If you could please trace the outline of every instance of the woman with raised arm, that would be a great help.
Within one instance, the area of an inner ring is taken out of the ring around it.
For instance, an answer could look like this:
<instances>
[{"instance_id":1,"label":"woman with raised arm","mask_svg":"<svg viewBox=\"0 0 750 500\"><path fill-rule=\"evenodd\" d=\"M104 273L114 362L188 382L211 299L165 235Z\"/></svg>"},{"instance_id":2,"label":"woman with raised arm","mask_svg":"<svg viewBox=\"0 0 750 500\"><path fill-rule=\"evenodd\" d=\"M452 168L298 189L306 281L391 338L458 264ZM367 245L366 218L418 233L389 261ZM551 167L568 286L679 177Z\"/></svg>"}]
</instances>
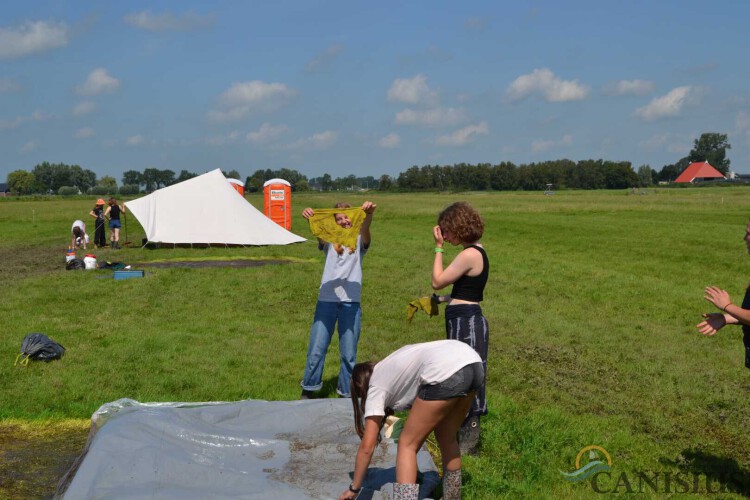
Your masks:
<instances>
[{"instance_id":1,"label":"woman with raised arm","mask_svg":"<svg viewBox=\"0 0 750 500\"><path fill-rule=\"evenodd\" d=\"M436 295L437 301L448 303L445 312L447 338L461 341L472 347L482 359L485 376L487 368L489 326L480 306L489 273L489 261L484 248L479 241L483 235L484 223L478 212L466 202L456 202L446 208L439 214L437 224L433 229L435 251L432 274L432 288L438 291L452 284L451 294L445 295ZM462 425L459 438L462 454L476 454L480 435L480 417L488 413L484 382L477 392L476 397L468 416ZM448 266L444 268L443 255L445 242L463 248Z\"/></svg>"}]
</instances>

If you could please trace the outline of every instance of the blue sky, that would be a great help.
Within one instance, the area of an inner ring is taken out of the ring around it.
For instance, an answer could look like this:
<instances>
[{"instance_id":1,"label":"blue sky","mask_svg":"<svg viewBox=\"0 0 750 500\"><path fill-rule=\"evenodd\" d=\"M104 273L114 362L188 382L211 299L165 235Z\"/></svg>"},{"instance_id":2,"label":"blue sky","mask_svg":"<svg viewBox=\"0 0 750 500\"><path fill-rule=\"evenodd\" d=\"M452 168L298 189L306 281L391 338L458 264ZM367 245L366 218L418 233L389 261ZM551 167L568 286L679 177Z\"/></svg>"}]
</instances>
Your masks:
<instances>
[{"instance_id":1,"label":"blue sky","mask_svg":"<svg viewBox=\"0 0 750 500\"><path fill-rule=\"evenodd\" d=\"M124 170L154 168L201 173L218 167L239 172L244 178L259 169L293 168L308 176L395 175L415 165L513 161L517 164L566 158L624 160L658 169L685 156L703 131L729 134L731 170L750 174L750 66L748 62L750 1L570 1L488 2L216 1L113 2L93 1L8 1L0 6L0 181L15 169L30 170L41 161L71 163L120 180Z\"/></svg>"}]
</instances>

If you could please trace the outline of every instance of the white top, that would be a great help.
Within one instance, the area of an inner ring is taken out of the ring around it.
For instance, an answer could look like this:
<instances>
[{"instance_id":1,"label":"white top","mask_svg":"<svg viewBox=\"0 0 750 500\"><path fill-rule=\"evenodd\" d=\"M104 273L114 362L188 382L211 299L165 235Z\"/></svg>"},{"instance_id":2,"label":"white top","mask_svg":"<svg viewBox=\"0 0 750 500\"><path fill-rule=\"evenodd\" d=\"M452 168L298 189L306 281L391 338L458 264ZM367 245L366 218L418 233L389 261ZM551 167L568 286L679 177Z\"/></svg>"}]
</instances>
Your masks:
<instances>
[{"instance_id":1,"label":"white top","mask_svg":"<svg viewBox=\"0 0 750 500\"><path fill-rule=\"evenodd\" d=\"M332 244L326 242L320 249L326 252L326 258L319 291L318 300L324 302L361 302L362 276L362 260L367 251L362 241L361 235L358 235L355 252L350 254L348 248L343 248L343 253L339 255Z\"/></svg>"},{"instance_id":2,"label":"white top","mask_svg":"<svg viewBox=\"0 0 750 500\"><path fill-rule=\"evenodd\" d=\"M404 346L376 364L371 375L364 416L384 416L386 407L396 411L408 409L416 398L420 386L436 384L444 381L465 366L482 361L480 357L468 344L455 340L442 340Z\"/></svg>"},{"instance_id":3,"label":"white top","mask_svg":"<svg viewBox=\"0 0 750 500\"><path fill-rule=\"evenodd\" d=\"M85 234L85 224L84 222L80 220L75 220L71 228L71 232L77 227L79 227Z\"/></svg>"}]
</instances>

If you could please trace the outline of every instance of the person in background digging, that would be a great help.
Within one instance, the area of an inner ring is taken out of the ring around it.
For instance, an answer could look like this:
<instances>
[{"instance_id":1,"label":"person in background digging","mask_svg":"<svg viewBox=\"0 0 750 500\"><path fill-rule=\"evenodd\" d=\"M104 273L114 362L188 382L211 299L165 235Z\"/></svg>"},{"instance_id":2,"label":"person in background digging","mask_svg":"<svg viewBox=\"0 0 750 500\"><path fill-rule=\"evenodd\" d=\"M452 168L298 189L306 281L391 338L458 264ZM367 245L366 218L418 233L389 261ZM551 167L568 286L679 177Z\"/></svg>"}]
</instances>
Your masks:
<instances>
[{"instance_id":1,"label":"person in background digging","mask_svg":"<svg viewBox=\"0 0 750 500\"><path fill-rule=\"evenodd\" d=\"M326 256L313 323L311 329L307 356L303 378L300 384L302 388L301 399L308 399L322 388L322 377L326 355L337 323L338 324L340 359L340 369L337 387L337 393L342 397L349 397L351 372L356 361L357 347L360 334L361 318L362 261L371 243L370 225L377 205L369 201L365 201L361 208L366 214L356 239L356 246L349 251L338 245L318 239L318 249L324 252ZM336 224L343 228L352 228L352 222L345 213L334 213ZM303 210L302 215L305 219L311 219L315 214L314 210L308 207ZM347 210L351 205L344 203L337 203L334 208Z\"/></svg>"},{"instance_id":2,"label":"person in background digging","mask_svg":"<svg viewBox=\"0 0 750 500\"><path fill-rule=\"evenodd\" d=\"M435 245L432 278L432 286L436 291L453 284L451 294L436 296L438 301L448 303L445 312L447 338L461 341L471 346L482 359L485 376L487 371L487 365L489 332L487 320L483 315L480 305L489 273L489 261L484 248L479 242L483 234L484 224L478 212L466 202L456 202L444 209L438 216L438 224L432 228ZM459 438L462 453L476 454L480 433L480 417L487 414L485 383L481 385L477 393L469 415L461 427ZM446 241L463 249L445 269L443 259L443 246Z\"/></svg>"},{"instance_id":3,"label":"person in background digging","mask_svg":"<svg viewBox=\"0 0 750 500\"><path fill-rule=\"evenodd\" d=\"M95 219L95 236L94 240L96 248L101 248L106 246L105 222L104 215L104 208L105 201L100 197L96 202L95 206L89 214Z\"/></svg>"},{"instance_id":4,"label":"person in background digging","mask_svg":"<svg viewBox=\"0 0 750 500\"><path fill-rule=\"evenodd\" d=\"M396 465L396 479L393 498L397 500L416 499L419 495L417 454L430 433L434 432L441 453L443 468L443 499L460 499L461 493L461 452L456 438L457 432L471 405L478 387L485 381L482 359L470 346L455 340L442 340L404 346L377 363L367 362L355 365L351 381L351 392L355 429L361 440L356 456L355 466L350 486L339 496L340 500L355 498L363 487L373 453L381 439L381 432L385 419L396 411L411 409L398 439Z\"/></svg>"},{"instance_id":5,"label":"person in background digging","mask_svg":"<svg viewBox=\"0 0 750 500\"><path fill-rule=\"evenodd\" d=\"M71 230L72 239L71 240L71 248L78 248L79 246L86 250L86 246L88 242L88 236L86 233L86 227L84 222L80 220L76 220L73 224Z\"/></svg>"},{"instance_id":6,"label":"person in background digging","mask_svg":"<svg viewBox=\"0 0 750 500\"><path fill-rule=\"evenodd\" d=\"M703 314L704 320L696 326L703 335L713 336L722 328L727 325L741 325L743 333L743 341L745 349L745 367L750 369L750 285L746 290L741 305L734 304L728 292L715 286L708 286L705 290L705 299L723 312ZM750 220L745 226L744 240L748 253L750 253Z\"/></svg>"},{"instance_id":7,"label":"person in background digging","mask_svg":"<svg viewBox=\"0 0 750 500\"><path fill-rule=\"evenodd\" d=\"M104 214L105 217L109 219L110 236L111 244L111 248L115 249L120 249L119 240L119 236L121 225L120 214L125 212L124 206L118 205L116 198L112 197L109 200L108 205L109 205Z\"/></svg>"}]
</instances>

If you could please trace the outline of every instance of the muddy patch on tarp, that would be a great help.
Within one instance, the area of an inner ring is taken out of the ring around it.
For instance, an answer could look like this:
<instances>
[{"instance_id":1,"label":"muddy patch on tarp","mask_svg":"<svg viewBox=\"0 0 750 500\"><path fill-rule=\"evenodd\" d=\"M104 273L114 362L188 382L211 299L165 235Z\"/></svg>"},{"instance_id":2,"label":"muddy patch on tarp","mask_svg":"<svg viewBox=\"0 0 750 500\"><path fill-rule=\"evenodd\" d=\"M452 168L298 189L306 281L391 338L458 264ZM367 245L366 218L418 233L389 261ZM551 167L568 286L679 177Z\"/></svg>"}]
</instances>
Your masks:
<instances>
[{"instance_id":1,"label":"muddy patch on tarp","mask_svg":"<svg viewBox=\"0 0 750 500\"><path fill-rule=\"evenodd\" d=\"M199 268L222 267L232 267L236 268L253 267L259 267L269 265L275 265L290 264L291 261L278 259L262 260L239 259L235 260L216 260L194 261L173 261L135 263L133 267L170 268L176 267L183 268Z\"/></svg>"}]
</instances>

